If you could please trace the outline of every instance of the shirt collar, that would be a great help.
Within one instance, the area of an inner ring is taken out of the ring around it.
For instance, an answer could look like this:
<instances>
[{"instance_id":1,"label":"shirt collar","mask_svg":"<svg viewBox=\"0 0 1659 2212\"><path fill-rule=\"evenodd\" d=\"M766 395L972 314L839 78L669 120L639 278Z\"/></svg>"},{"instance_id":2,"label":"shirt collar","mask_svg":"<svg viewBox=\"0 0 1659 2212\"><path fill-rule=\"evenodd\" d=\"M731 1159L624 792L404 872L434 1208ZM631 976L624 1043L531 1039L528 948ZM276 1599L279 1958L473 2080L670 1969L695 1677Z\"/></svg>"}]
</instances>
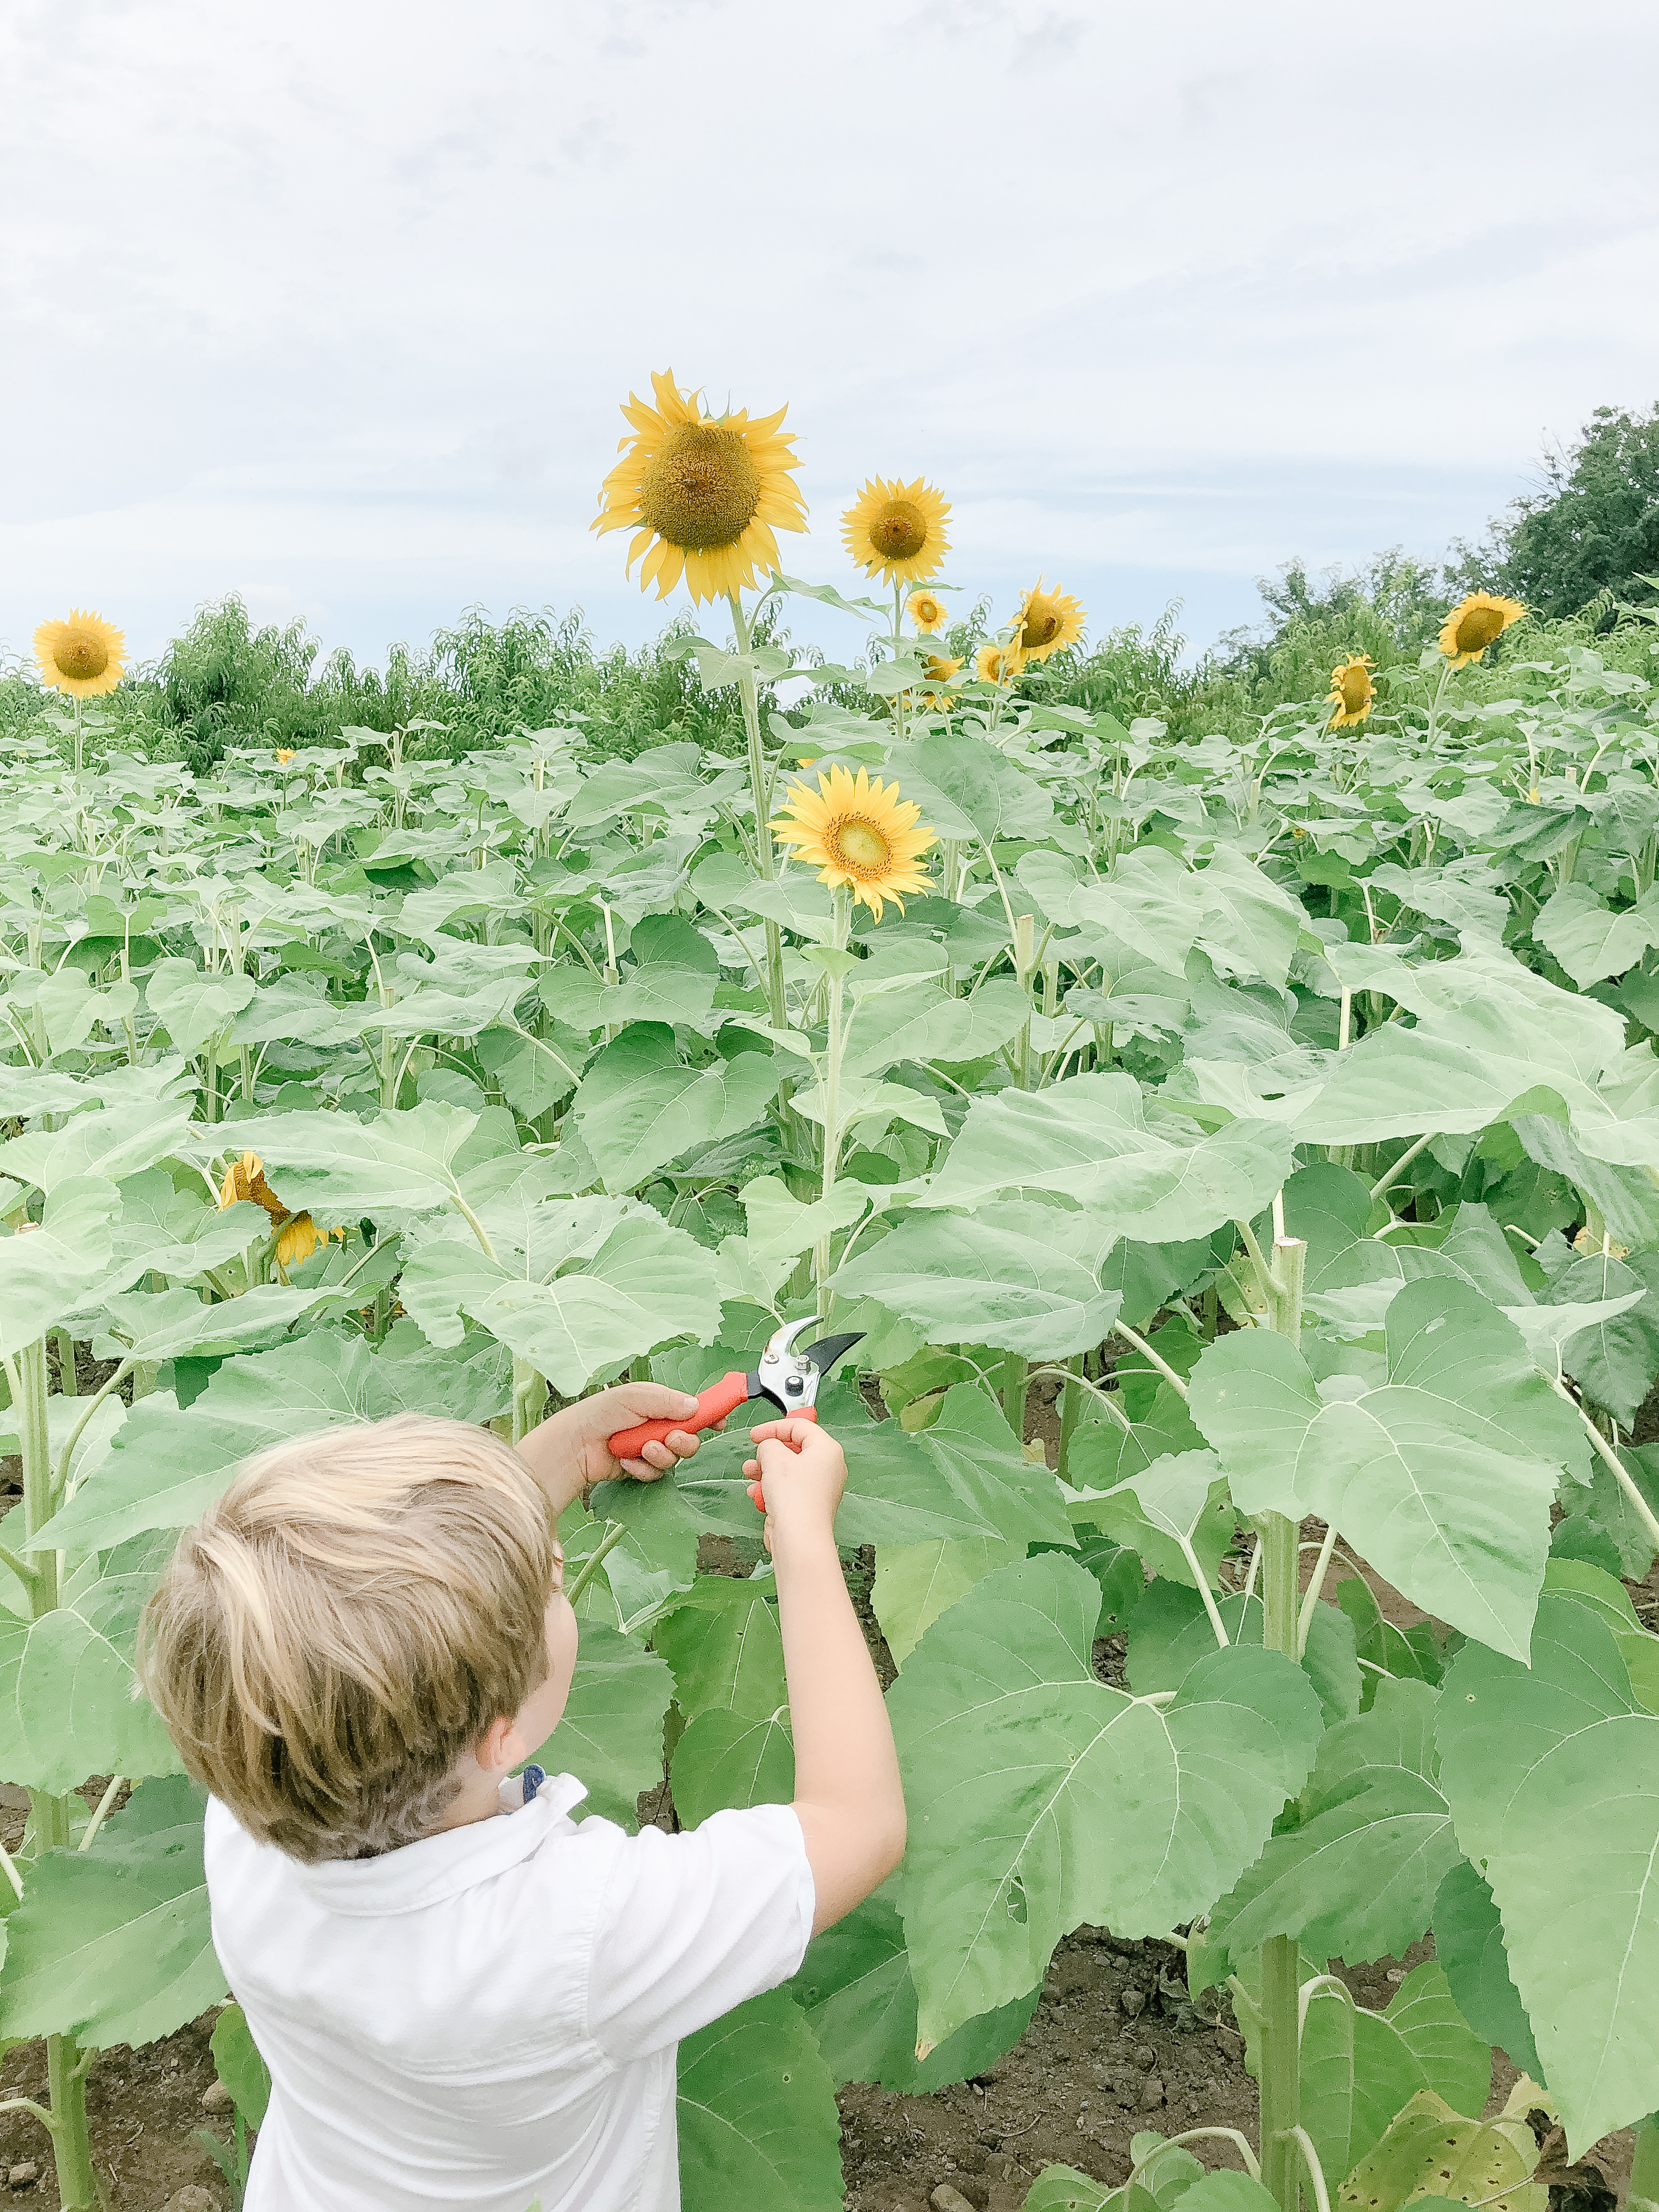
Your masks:
<instances>
[{"instance_id":1,"label":"shirt collar","mask_svg":"<svg viewBox=\"0 0 1659 2212\"><path fill-rule=\"evenodd\" d=\"M559 1826L570 1826L568 1812L587 1796L586 1787L572 1775L550 1776L531 1804L508 1815L497 1816L435 1834L373 1858L294 1864L294 1875L301 1887L319 1905L336 1913L368 1917L419 1910L452 1898L489 1880L532 1855Z\"/></svg>"}]
</instances>

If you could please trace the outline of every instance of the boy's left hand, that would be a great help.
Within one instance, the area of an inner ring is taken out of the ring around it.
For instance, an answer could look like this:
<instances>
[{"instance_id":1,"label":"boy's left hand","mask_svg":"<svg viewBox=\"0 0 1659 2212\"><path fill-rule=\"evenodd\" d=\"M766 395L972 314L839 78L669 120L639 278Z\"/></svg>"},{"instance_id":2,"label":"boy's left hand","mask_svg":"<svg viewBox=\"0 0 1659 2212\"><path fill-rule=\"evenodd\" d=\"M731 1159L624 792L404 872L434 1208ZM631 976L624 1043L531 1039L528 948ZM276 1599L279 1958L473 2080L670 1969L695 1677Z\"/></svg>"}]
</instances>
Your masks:
<instances>
[{"instance_id":1,"label":"boy's left hand","mask_svg":"<svg viewBox=\"0 0 1659 2212\"><path fill-rule=\"evenodd\" d=\"M618 1462L607 1447L609 1437L645 1420L696 1414L696 1396L652 1382L628 1382L580 1401L553 1419L571 1425L566 1434L576 1451L585 1486L627 1474L638 1480L655 1480L681 1461L695 1455L700 1443L697 1435L688 1431L672 1431L664 1443L646 1443L641 1458Z\"/></svg>"}]
</instances>

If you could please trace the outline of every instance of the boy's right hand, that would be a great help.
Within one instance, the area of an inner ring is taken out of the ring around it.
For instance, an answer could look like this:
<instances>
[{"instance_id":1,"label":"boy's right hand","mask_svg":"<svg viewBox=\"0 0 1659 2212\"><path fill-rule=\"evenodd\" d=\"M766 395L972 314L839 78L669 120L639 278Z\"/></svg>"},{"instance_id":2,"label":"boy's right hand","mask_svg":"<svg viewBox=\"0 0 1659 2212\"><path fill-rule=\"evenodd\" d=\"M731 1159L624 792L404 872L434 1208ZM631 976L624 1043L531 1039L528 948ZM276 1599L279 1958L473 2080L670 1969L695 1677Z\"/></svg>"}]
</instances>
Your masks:
<instances>
[{"instance_id":1,"label":"boy's right hand","mask_svg":"<svg viewBox=\"0 0 1659 2212\"><path fill-rule=\"evenodd\" d=\"M814 1422L790 1417L759 1425L750 1431L758 1455L744 1464L754 1502L766 1511L764 1540L770 1553L779 1534L832 1534L835 1515L844 1491L848 1471L843 1450L836 1439Z\"/></svg>"}]
</instances>

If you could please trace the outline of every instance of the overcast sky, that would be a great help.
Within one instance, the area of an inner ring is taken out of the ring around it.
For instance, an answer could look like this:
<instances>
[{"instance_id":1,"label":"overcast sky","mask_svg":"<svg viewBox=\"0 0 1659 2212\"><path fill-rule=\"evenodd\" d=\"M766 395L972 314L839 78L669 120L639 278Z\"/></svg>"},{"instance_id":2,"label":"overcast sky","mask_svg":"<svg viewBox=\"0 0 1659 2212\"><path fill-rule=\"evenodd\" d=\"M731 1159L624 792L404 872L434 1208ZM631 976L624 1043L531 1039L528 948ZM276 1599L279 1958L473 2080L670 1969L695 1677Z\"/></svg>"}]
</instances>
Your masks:
<instances>
[{"instance_id":1,"label":"overcast sky","mask_svg":"<svg viewBox=\"0 0 1659 2212\"><path fill-rule=\"evenodd\" d=\"M263 619L303 616L325 641L378 659L390 639L422 640L468 603L581 605L601 638L646 636L667 612L623 579L625 538L588 534L626 393L659 368L752 410L788 404L814 530L784 544L792 572L849 587L837 516L866 474L926 474L954 502L951 581L1007 609L1039 569L1084 598L1095 631L1181 599L1196 644L1255 612L1255 576L1298 554L1316 565L1473 535L1596 404L1659 398L1659 196L1652 127L1659 13L1645 0L1515 0L1504 9L1317 0L813 0L294 1L258 9L185 0L10 0L1 13L0 654L73 602L97 606L149 654L205 599L236 589ZM848 644L817 609L796 632Z\"/></svg>"}]
</instances>

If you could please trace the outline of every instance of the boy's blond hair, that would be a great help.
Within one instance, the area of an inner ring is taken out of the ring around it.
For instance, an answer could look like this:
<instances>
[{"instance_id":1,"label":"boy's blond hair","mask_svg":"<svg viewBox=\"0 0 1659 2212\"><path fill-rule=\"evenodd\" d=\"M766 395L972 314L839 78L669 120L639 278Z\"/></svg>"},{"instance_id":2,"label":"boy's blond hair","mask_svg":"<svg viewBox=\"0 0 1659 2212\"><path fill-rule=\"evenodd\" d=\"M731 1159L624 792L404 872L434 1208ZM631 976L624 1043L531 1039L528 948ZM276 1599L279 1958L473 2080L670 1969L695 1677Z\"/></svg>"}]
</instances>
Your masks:
<instances>
[{"instance_id":1,"label":"boy's blond hair","mask_svg":"<svg viewBox=\"0 0 1659 2212\"><path fill-rule=\"evenodd\" d=\"M431 1832L454 1794L456 1762L499 1716L515 1716L548 1669L544 1615L558 1568L548 1498L518 1454L488 1431L458 1421L405 1414L373 1424L326 1431L276 1445L249 1461L216 1504L185 1533L144 1615L139 1673L193 1778L222 1800L249 1832L303 1861L371 1856Z\"/></svg>"}]
</instances>

